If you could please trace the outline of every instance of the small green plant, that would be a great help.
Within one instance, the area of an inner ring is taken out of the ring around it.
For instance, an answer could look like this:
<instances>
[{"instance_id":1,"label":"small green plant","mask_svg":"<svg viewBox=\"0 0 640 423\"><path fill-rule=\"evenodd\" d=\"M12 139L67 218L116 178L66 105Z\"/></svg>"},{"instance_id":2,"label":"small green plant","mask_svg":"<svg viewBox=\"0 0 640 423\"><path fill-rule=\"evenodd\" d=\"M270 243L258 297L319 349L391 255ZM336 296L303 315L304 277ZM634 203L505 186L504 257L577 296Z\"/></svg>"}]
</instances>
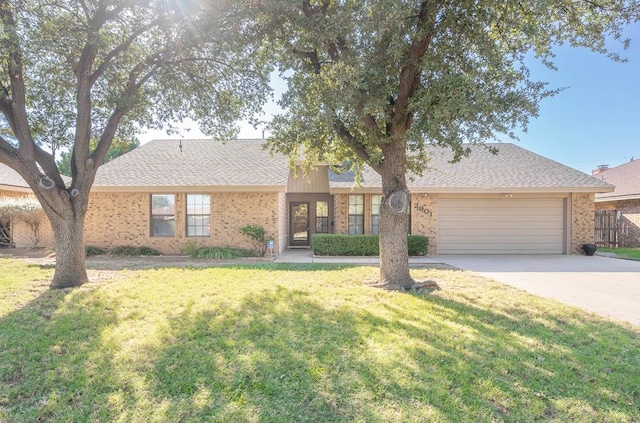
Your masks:
<instances>
[{"instance_id":1,"label":"small green plant","mask_svg":"<svg viewBox=\"0 0 640 423\"><path fill-rule=\"evenodd\" d=\"M159 251L153 248L145 246L136 247L134 246L122 246L114 248L110 252L110 256L157 256L162 254Z\"/></svg>"},{"instance_id":2,"label":"small green plant","mask_svg":"<svg viewBox=\"0 0 640 423\"><path fill-rule=\"evenodd\" d=\"M90 256L101 255L105 254L107 251L98 247L92 246L85 246L85 254L88 258Z\"/></svg>"},{"instance_id":3,"label":"small green plant","mask_svg":"<svg viewBox=\"0 0 640 423\"><path fill-rule=\"evenodd\" d=\"M188 241L182 249L183 253L194 258L197 253L199 248L198 248L197 244L193 241Z\"/></svg>"},{"instance_id":4,"label":"small green plant","mask_svg":"<svg viewBox=\"0 0 640 423\"><path fill-rule=\"evenodd\" d=\"M189 255L195 258L202 259L231 260L244 257L249 257L254 256L253 252L248 250L225 247L202 247L197 249L194 253Z\"/></svg>"},{"instance_id":5,"label":"small green plant","mask_svg":"<svg viewBox=\"0 0 640 423\"><path fill-rule=\"evenodd\" d=\"M266 250L268 241L272 240L272 237L268 237L265 230L263 226L255 224L250 224L240 228L240 231L246 236L250 237L255 242L257 249L258 254L262 257L265 255Z\"/></svg>"}]
</instances>

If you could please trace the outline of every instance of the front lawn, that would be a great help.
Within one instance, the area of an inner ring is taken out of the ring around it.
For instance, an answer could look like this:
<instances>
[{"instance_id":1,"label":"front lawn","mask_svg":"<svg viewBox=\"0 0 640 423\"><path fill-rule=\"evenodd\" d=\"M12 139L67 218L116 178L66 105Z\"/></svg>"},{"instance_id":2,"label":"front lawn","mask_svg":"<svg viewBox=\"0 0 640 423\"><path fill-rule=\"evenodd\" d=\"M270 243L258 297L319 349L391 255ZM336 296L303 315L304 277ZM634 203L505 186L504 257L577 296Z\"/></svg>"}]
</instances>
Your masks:
<instances>
[{"instance_id":1,"label":"front lawn","mask_svg":"<svg viewBox=\"0 0 640 423\"><path fill-rule=\"evenodd\" d=\"M436 280L443 289L429 294L390 292L367 286L377 275L376 268L305 265L270 265L189 269L175 268L101 273L97 281L75 290L49 291L46 285L53 272L18 260L0 259L0 422L353 422L530 422L534 421L625 422L640 421L640 330L459 271L413 269L414 278Z\"/></svg>"},{"instance_id":2,"label":"front lawn","mask_svg":"<svg viewBox=\"0 0 640 423\"><path fill-rule=\"evenodd\" d=\"M617 257L635 260L640 260L640 248L614 248L598 247L598 251L603 252L614 253Z\"/></svg>"}]
</instances>

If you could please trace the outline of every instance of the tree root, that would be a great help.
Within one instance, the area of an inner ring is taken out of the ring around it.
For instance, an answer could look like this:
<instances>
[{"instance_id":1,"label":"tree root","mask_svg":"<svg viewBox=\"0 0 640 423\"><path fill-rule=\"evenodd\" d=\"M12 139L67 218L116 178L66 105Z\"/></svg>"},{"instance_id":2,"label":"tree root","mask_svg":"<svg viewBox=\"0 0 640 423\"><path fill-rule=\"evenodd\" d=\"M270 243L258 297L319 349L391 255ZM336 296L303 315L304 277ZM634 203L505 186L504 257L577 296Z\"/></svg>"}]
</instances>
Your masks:
<instances>
[{"instance_id":1,"label":"tree root","mask_svg":"<svg viewBox=\"0 0 640 423\"><path fill-rule=\"evenodd\" d=\"M429 293L441 289L436 281L430 280L423 281L413 281L410 286L406 288L397 284L391 283L380 283L369 285L373 287L391 291L419 292L425 292Z\"/></svg>"}]
</instances>

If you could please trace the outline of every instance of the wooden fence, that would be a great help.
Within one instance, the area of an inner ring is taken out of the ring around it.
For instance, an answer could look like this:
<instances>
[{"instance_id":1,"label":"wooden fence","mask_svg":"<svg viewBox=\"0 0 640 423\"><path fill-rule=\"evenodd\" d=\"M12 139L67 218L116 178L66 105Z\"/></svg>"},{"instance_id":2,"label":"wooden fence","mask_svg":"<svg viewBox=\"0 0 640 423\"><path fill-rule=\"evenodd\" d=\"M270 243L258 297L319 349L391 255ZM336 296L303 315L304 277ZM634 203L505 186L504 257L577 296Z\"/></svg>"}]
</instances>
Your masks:
<instances>
[{"instance_id":1,"label":"wooden fence","mask_svg":"<svg viewBox=\"0 0 640 423\"><path fill-rule=\"evenodd\" d=\"M618 227L617 210L597 210L595 213L595 242L597 246L606 247L618 247L618 232L617 234Z\"/></svg>"}]
</instances>

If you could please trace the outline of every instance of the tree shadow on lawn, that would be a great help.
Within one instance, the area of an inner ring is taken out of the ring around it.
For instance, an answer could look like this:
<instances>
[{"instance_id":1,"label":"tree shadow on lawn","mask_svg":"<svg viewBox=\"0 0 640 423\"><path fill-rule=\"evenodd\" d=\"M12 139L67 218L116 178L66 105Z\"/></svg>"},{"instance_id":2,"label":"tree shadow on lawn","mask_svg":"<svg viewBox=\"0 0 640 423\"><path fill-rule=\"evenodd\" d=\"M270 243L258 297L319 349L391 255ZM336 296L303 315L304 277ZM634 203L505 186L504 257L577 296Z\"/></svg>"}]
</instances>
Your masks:
<instances>
[{"instance_id":1,"label":"tree shadow on lawn","mask_svg":"<svg viewBox=\"0 0 640 423\"><path fill-rule=\"evenodd\" d=\"M236 303L216 301L204 311L197 310L193 299L185 298L183 307L160 324L150 325L160 338L156 343L110 336L119 328L142 323L145 317L134 316L128 321L117 319L118 296L108 296L99 290L47 291L28 305L0 320L0 381L4 394L0 394L0 416L7 421L219 421L326 422L349 421L633 421L640 418L635 404L640 400L638 381L639 334L604 320L583 323L579 319L587 315L579 311L572 321L549 310L541 320L537 312L524 306L482 307L465 300L385 292L363 286L358 301L324 302L307 291L280 286L250 293ZM402 306L394 299L402 295ZM124 349L134 353L123 356Z\"/></svg>"},{"instance_id":2,"label":"tree shadow on lawn","mask_svg":"<svg viewBox=\"0 0 640 423\"><path fill-rule=\"evenodd\" d=\"M86 421L88 416L101 417L100 413L96 414L96 402L103 402L108 393L100 390L104 380L109 378L108 369L104 365L108 360L109 351L105 350L101 335L105 329L116 323L115 312L118 306L117 301L106 301L91 290L60 289L43 291L33 301L0 319L0 421Z\"/></svg>"}]
</instances>

